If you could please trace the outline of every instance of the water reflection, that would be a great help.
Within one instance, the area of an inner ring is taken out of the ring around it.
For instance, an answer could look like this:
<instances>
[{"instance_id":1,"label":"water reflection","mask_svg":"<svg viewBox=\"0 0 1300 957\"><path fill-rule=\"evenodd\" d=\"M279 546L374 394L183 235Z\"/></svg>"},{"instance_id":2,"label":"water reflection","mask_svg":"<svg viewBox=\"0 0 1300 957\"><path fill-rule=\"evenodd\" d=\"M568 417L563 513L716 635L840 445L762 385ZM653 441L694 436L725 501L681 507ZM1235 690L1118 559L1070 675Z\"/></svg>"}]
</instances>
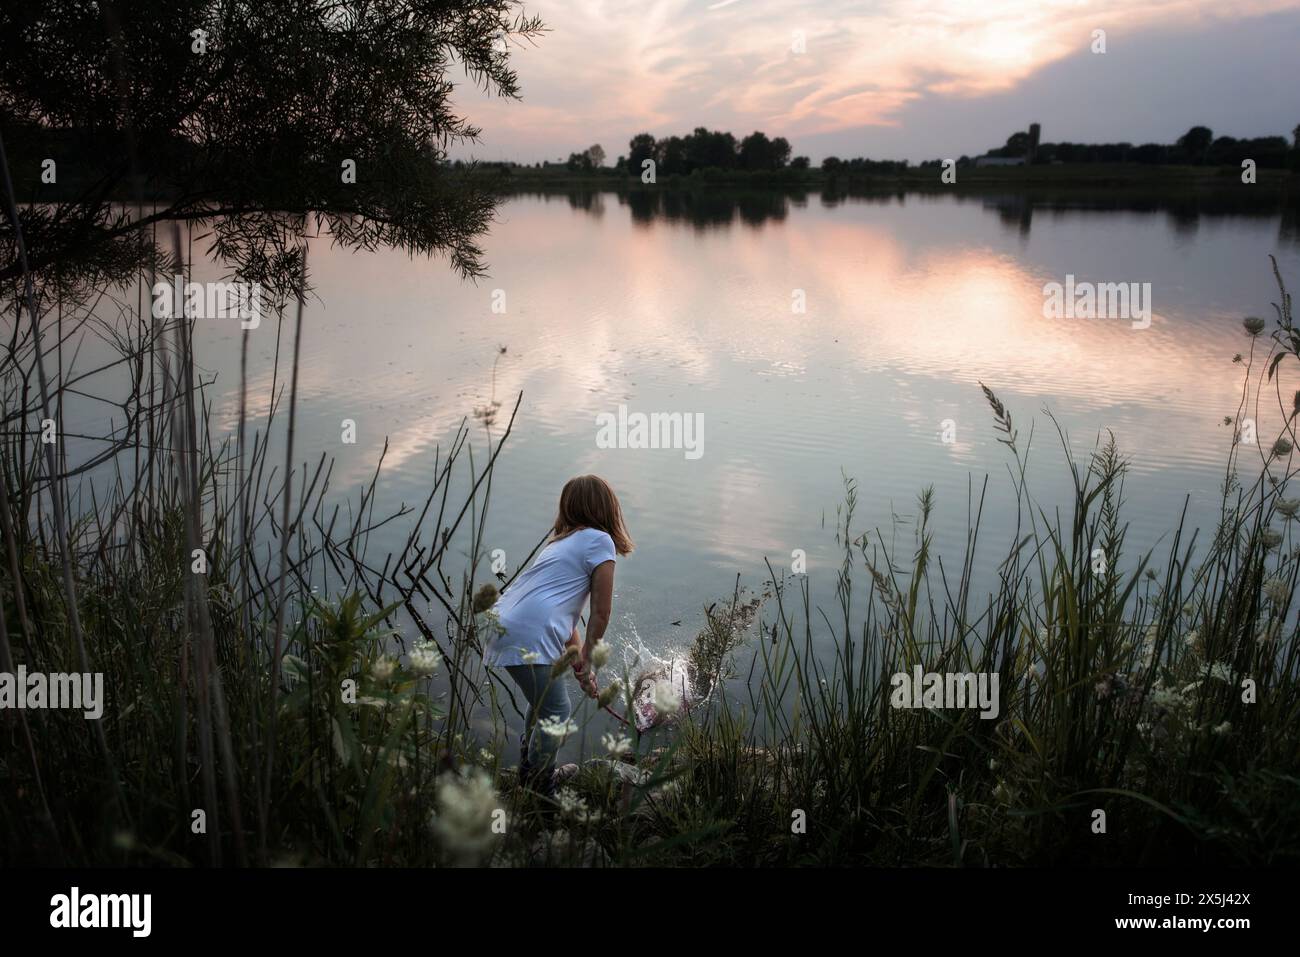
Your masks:
<instances>
[{"instance_id":1,"label":"water reflection","mask_svg":"<svg viewBox=\"0 0 1300 957\"><path fill-rule=\"evenodd\" d=\"M633 222L646 226L657 220L686 224L700 230L743 224L751 227L785 220L793 209L807 208L810 195L815 195L822 208L832 209L848 203L871 205L899 205L936 199L957 204L975 204L994 213L1006 227L1024 238L1030 234L1035 212L1123 212L1162 215L1177 236L1192 237L1204 220L1257 219L1278 221L1278 243L1300 244L1300 200L1263 193L1196 192L1143 193L1133 189L1107 190L1079 189L1031 189L1014 192L968 192L825 189L819 192L697 187L693 189L648 187L601 190L591 189L516 193L549 201L563 198L571 208L599 216L605 215L607 200L627 209Z\"/></svg>"},{"instance_id":2,"label":"water reflection","mask_svg":"<svg viewBox=\"0 0 1300 957\"><path fill-rule=\"evenodd\" d=\"M946 557L963 549L968 483L991 476L983 542L1000 549L1015 520L1006 485L1007 449L997 443L978 381L989 384L1013 411L1026 439L1037 418L1031 479L1045 509L1069 500L1069 480L1045 407L1054 413L1080 453L1112 429L1135 471L1126 488L1133 548L1149 548L1177 522L1184 495L1192 495L1191 523L1209 529L1243 370L1231 357L1250 348L1239 322L1244 314L1271 315L1271 252L1300 281L1300 247L1279 242L1280 229L1295 234L1293 214L1189 208L1186 204L1065 204L1018 196L764 194L635 190L523 196L508 199L484 245L491 276L479 284L457 282L442 265L395 254L353 255L319 240L311 251L317 295L306 317L299 399L297 455L335 457L332 488L341 499L368 483L386 446L379 509L425 499L438 445L477 407L524 393L519 419L495 477L486 540L508 556L527 555L553 514L557 490L570 475L588 471L606 475L622 496L639 549L619 572L616 630L634 627L652 649L684 633L671 625L729 590L738 571L751 584L804 548L815 571L836 567L831 529L844 473L858 478L860 527L887 531L926 485L936 489L935 548ZM1146 330L1121 320L1054 320L1043 317L1043 284L1069 275L1093 281L1151 282L1154 319ZM704 456L693 462L674 450L601 449L595 443L595 417L623 404L635 410L704 414ZM218 375L217 413L232 424L238 411L239 334L210 326L195 333L201 363ZM249 396L270 395L277 328L266 321L250 341ZM395 524L375 532L376 554L400 547L405 529ZM339 444L340 422L357 421L357 444ZM1258 432L1267 436L1274 413L1262 408ZM940 440L945 420L955 423L955 441ZM1286 367L1283 395L1297 385Z\"/></svg>"}]
</instances>

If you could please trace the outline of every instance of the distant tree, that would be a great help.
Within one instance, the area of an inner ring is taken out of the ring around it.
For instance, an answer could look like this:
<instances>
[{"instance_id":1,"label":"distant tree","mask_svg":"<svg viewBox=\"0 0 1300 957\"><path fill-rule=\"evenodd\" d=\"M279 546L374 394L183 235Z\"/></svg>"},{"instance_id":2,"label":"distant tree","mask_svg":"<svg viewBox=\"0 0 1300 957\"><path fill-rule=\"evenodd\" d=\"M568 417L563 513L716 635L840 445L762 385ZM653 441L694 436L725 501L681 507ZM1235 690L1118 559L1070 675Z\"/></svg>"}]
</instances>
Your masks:
<instances>
[{"instance_id":1,"label":"distant tree","mask_svg":"<svg viewBox=\"0 0 1300 957\"><path fill-rule=\"evenodd\" d=\"M771 141L771 153L772 169L779 169L785 167L789 162L792 150L788 141L783 137L777 137Z\"/></svg>"},{"instance_id":2,"label":"distant tree","mask_svg":"<svg viewBox=\"0 0 1300 957\"><path fill-rule=\"evenodd\" d=\"M631 172L637 175L641 173L644 160L656 158L656 140L650 133L642 133L633 136L629 143L629 148L627 164Z\"/></svg>"},{"instance_id":3,"label":"distant tree","mask_svg":"<svg viewBox=\"0 0 1300 957\"><path fill-rule=\"evenodd\" d=\"M1209 148L1213 140L1213 134L1209 128L1202 126L1194 126L1178 140L1176 144L1186 160L1192 163L1200 163L1204 161Z\"/></svg>"},{"instance_id":4,"label":"distant tree","mask_svg":"<svg viewBox=\"0 0 1300 957\"><path fill-rule=\"evenodd\" d=\"M772 143L764 133L756 131L742 139L739 146L738 157L740 167L747 170L762 170L771 168Z\"/></svg>"},{"instance_id":5,"label":"distant tree","mask_svg":"<svg viewBox=\"0 0 1300 957\"><path fill-rule=\"evenodd\" d=\"M603 166L606 156L605 150L599 144L595 144L587 149L586 154L590 162L590 168L598 169Z\"/></svg>"},{"instance_id":6,"label":"distant tree","mask_svg":"<svg viewBox=\"0 0 1300 957\"><path fill-rule=\"evenodd\" d=\"M839 170L843 165L843 161L839 158L835 156L829 156L824 158L821 164L822 172L833 173Z\"/></svg>"},{"instance_id":7,"label":"distant tree","mask_svg":"<svg viewBox=\"0 0 1300 957\"><path fill-rule=\"evenodd\" d=\"M1030 137L1027 132L1021 131L1009 136L1003 148L1003 155L1009 157L1015 157L1027 155L1030 143Z\"/></svg>"},{"instance_id":8,"label":"distant tree","mask_svg":"<svg viewBox=\"0 0 1300 957\"><path fill-rule=\"evenodd\" d=\"M587 172L591 171L593 167L591 157L589 152L585 151L581 153L571 153L568 158L565 164L568 170L576 172Z\"/></svg>"},{"instance_id":9,"label":"distant tree","mask_svg":"<svg viewBox=\"0 0 1300 957\"><path fill-rule=\"evenodd\" d=\"M732 169L737 167L737 145L734 137L731 133L722 131L711 131L704 127L697 127L685 140L684 173L704 168Z\"/></svg>"},{"instance_id":10,"label":"distant tree","mask_svg":"<svg viewBox=\"0 0 1300 957\"><path fill-rule=\"evenodd\" d=\"M491 220L497 191L469 166L459 172L446 159L449 145L475 139L480 130L454 110L452 77L465 73L490 93L513 99L520 91L503 37L536 37L542 25L511 0L454 0L342 5L279 0L232 4L210 0L152 0L91 4L58 0L0 4L0 114L15 185L30 195L37 178L26 164L53 136L67 139L57 190L19 211L31 269L109 267L123 281L169 252L171 230L156 230L163 248L155 250L151 226L171 222L203 224L209 247L247 281L291 286L300 274L301 238L313 216L338 245L354 249L394 246L422 254L443 253L462 274L482 273L477 237ZM0 282L21 275L12 225L0 216ZM195 30L203 30L204 51L193 49ZM147 208L121 202L134 196L150 200ZM347 160L355 164L355 179L344 177Z\"/></svg>"},{"instance_id":11,"label":"distant tree","mask_svg":"<svg viewBox=\"0 0 1300 957\"><path fill-rule=\"evenodd\" d=\"M665 175L681 174L687 172L686 144L682 137L676 136L672 136L659 140L656 144L656 160L659 172Z\"/></svg>"},{"instance_id":12,"label":"distant tree","mask_svg":"<svg viewBox=\"0 0 1300 957\"><path fill-rule=\"evenodd\" d=\"M748 170L774 170L782 168L789 160L791 149L788 141L783 138L770 139L762 132L756 131L743 139L739 144L738 161L741 168Z\"/></svg>"},{"instance_id":13,"label":"distant tree","mask_svg":"<svg viewBox=\"0 0 1300 957\"><path fill-rule=\"evenodd\" d=\"M791 169L804 170L808 170L810 167L810 159L806 156L796 156L791 160L790 165Z\"/></svg>"}]
</instances>

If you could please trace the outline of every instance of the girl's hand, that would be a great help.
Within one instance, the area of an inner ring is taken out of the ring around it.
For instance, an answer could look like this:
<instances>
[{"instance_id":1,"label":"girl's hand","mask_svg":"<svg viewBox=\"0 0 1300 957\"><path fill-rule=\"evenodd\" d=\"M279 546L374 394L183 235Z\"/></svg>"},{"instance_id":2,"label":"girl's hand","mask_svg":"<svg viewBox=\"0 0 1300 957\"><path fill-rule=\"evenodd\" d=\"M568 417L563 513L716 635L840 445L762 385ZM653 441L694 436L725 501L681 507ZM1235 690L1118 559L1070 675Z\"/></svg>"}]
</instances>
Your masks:
<instances>
[{"instance_id":1,"label":"girl's hand","mask_svg":"<svg viewBox=\"0 0 1300 957\"><path fill-rule=\"evenodd\" d=\"M587 696L594 699L598 697L598 691L594 672L590 668L584 660L574 666L574 673L582 689Z\"/></svg>"}]
</instances>

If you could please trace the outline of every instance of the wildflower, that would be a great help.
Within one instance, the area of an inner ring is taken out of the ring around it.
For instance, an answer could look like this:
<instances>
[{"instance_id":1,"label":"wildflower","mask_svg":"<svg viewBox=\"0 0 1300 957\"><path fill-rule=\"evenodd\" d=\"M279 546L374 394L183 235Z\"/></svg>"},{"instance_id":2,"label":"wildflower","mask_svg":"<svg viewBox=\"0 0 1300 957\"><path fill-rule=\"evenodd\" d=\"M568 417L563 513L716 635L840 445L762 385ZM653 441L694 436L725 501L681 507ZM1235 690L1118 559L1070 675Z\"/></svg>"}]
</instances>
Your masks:
<instances>
[{"instance_id":1,"label":"wildflower","mask_svg":"<svg viewBox=\"0 0 1300 957\"><path fill-rule=\"evenodd\" d=\"M552 679L558 678L562 676L567 668L571 667L579 659L580 653L576 647L569 646L560 658L556 660L551 669L550 675Z\"/></svg>"},{"instance_id":2,"label":"wildflower","mask_svg":"<svg viewBox=\"0 0 1300 957\"><path fill-rule=\"evenodd\" d=\"M988 767L990 771L995 771L999 766L999 762L994 758L990 758L988 762Z\"/></svg>"},{"instance_id":3,"label":"wildflower","mask_svg":"<svg viewBox=\"0 0 1300 957\"><path fill-rule=\"evenodd\" d=\"M493 826L500 802L491 778L483 771L476 769L464 775L448 771L438 777L436 792L438 808L432 820L432 826L448 850L459 856L472 859L491 846L494 840Z\"/></svg>"},{"instance_id":4,"label":"wildflower","mask_svg":"<svg viewBox=\"0 0 1300 957\"><path fill-rule=\"evenodd\" d=\"M1187 704L1185 696L1187 689L1179 690L1175 688L1160 685L1152 688L1150 694L1150 702L1157 714L1181 711ZM1196 685L1189 685L1188 688L1194 688Z\"/></svg>"},{"instance_id":5,"label":"wildflower","mask_svg":"<svg viewBox=\"0 0 1300 957\"><path fill-rule=\"evenodd\" d=\"M1200 639L1199 631L1197 629L1193 629L1187 633L1183 640L1185 646L1194 650L1196 649Z\"/></svg>"},{"instance_id":6,"label":"wildflower","mask_svg":"<svg viewBox=\"0 0 1300 957\"><path fill-rule=\"evenodd\" d=\"M1261 534L1261 540L1266 549L1270 550L1279 546L1283 538L1281 533L1271 528L1265 528Z\"/></svg>"},{"instance_id":7,"label":"wildflower","mask_svg":"<svg viewBox=\"0 0 1300 957\"><path fill-rule=\"evenodd\" d=\"M617 734L607 733L602 735L602 744L610 756L615 757L620 757L630 752L631 748L631 739L625 735Z\"/></svg>"},{"instance_id":8,"label":"wildflower","mask_svg":"<svg viewBox=\"0 0 1300 957\"><path fill-rule=\"evenodd\" d=\"M1225 735L1231 731L1231 725L1230 721L1225 721L1211 729L1212 733L1220 736Z\"/></svg>"},{"instance_id":9,"label":"wildflower","mask_svg":"<svg viewBox=\"0 0 1300 957\"><path fill-rule=\"evenodd\" d=\"M412 669L419 674L426 675L431 674L442 664L442 656L436 644L431 641L425 641L415 645L409 655Z\"/></svg>"},{"instance_id":10,"label":"wildflower","mask_svg":"<svg viewBox=\"0 0 1300 957\"><path fill-rule=\"evenodd\" d=\"M1257 317L1248 317L1243 320L1243 326L1246 332L1252 337L1257 336L1262 332L1265 326L1264 320Z\"/></svg>"},{"instance_id":11,"label":"wildflower","mask_svg":"<svg viewBox=\"0 0 1300 957\"><path fill-rule=\"evenodd\" d=\"M622 682L618 679L614 679L606 688L601 691L597 699L597 706L603 708L608 707L618 695L622 688Z\"/></svg>"},{"instance_id":12,"label":"wildflower","mask_svg":"<svg viewBox=\"0 0 1300 957\"><path fill-rule=\"evenodd\" d=\"M497 635L504 635L507 629L501 624L499 614L494 607L482 613L484 621L487 628Z\"/></svg>"},{"instance_id":13,"label":"wildflower","mask_svg":"<svg viewBox=\"0 0 1300 957\"><path fill-rule=\"evenodd\" d=\"M590 658L592 665L595 670L599 670L608 662L611 653L608 644L604 643L599 643L592 650Z\"/></svg>"},{"instance_id":14,"label":"wildflower","mask_svg":"<svg viewBox=\"0 0 1300 957\"><path fill-rule=\"evenodd\" d=\"M555 799L560 809L561 813L580 822L595 820L599 817L599 813L589 809L583 798L570 788L563 788L556 793Z\"/></svg>"},{"instance_id":15,"label":"wildflower","mask_svg":"<svg viewBox=\"0 0 1300 957\"><path fill-rule=\"evenodd\" d=\"M533 651L522 651L520 656L523 663L530 664L537 662L540 657L540 653Z\"/></svg>"},{"instance_id":16,"label":"wildflower","mask_svg":"<svg viewBox=\"0 0 1300 957\"><path fill-rule=\"evenodd\" d=\"M482 747L479 752L479 758L482 763L490 766L495 764L495 756L492 751Z\"/></svg>"},{"instance_id":17,"label":"wildflower","mask_svg":"<svg viewBox=\"0 0 1300 957\"><path fill-rule=\"evenodd\" d=\"M556 798L561 810L567 814L576 812L585 809L585 803L581 797L574 791L570 788L563 788L557 792Z\"/></svg>"},{"instance_id":18,"label":"wildflower","mask_svg":"<svg viewBox=\"0 0 1300 957\"><path fill-rule=\"evenodd\" d=\"M492 583L486 583L477 590L474 596L472 606L474 614L479 614L487 611L495 605L500 594L497 589Z\"/></svg>"},{"instance_id":19,"label":"wildflower","mask_svg":"<svg viewBox=\"0 0 1300 957\"><path fill-rule=\"evenodd\" d=\"M1285 580L1277 576L1271 576L1264 584L1262 590L1265 597L1276 606L1283 605L1290 599L1291 589Z\"/></svg>"},{"instance_id":20,"label":"wildflower","mask_svg":"<svg viewBox=\"0 0 1300 957\"><path fill-rule=\"evenodd\" d=\"M1209 676L1230 684L1232 683L1232 675L1230 667L1227 663L1221 662L1215 662L1211 667L1209 671Z\"/></svg>"},{"instance_id":21,"label":"wildflower","mask_svg":"<svg viewBox=\"0 0 1300 957\"><path fill-rule=\"evenodd\" d=\"M653 704L656 711L661 715L667 716L675 714L681 709L682 702L680 697L669 681L660 681L655 684L653 695Z\"/></svg>"},{"instance_id":22,"label":"wildflower","mask_svg":"<svg viewBox=\"0 0 1300 957\"><path fill-rule=\"evenodd\" d=\"M571 719L551 718L541 719L537 724L537 729L550 737L562 738L579 730L579 725Z\"/></svg>"},{"instance_id":23,"label":"wildflower","mask_svg":"<svg viewBox=\"0 0 1300 957\"><path fill-rule=\"evenodd\" d=\"M1286 437L1279 437L1275 442L1272 449L1272 454L1276 457L1281 458L1287 456L1291 453L1293 447L1291 442Z\"/></svg>"},{"instance_id":24,"label":"wildflower","mask_svg":"<svg viewBox=\"0 0 1300 957\"><path fill-rule=\"evenodd\" d=\"M371 674L379 682L386 682L392 677L395 670L395 661L387 655L382 655L372 663Z\"/></svg>"},{"instance_id":25,"label":"wildflower","mask_svg":"<svg viewBox=\"0 0 1300 957\"><path fill-rule=\"evenodd\" d=\"M1278 501L1275 506L1276 510L1287 519L1294 519L1300 509L1300 499L1284 499Z\"/></svg>"}]
</instances>

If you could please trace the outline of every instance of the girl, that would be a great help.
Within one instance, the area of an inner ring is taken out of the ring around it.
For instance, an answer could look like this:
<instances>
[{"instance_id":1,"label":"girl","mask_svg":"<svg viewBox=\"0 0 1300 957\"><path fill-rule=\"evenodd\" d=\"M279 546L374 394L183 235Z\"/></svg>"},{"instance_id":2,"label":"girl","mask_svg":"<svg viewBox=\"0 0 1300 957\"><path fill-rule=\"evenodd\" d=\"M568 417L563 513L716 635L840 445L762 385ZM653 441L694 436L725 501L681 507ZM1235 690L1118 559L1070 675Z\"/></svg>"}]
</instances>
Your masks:
<instances>
[{"instance_id":1,"label":"girl","mask_svg":"<svg viewBox=\"0 0 1300 957\"><path fill-rule=\"evenodd\" d=\"M563 779L577 771L576 765L553 766L563 735L552 735L537 727L539 722L567 724L572 710L562 680L550 677L553 664L574 649L573 671L588 697L597 697L592 652L603 636L610 619L616 556L628 555L633 548L616 495L604 480L592 474L571 479L564 485L550 539L531 565L511 583L495 606L502 630L488 641L484 651L484 664L503 667L530 703L521 740L520 781L549 796ZM581 643L577 627L581 610L591 597L585 643Z\"/></svg>"}]
</instances>

